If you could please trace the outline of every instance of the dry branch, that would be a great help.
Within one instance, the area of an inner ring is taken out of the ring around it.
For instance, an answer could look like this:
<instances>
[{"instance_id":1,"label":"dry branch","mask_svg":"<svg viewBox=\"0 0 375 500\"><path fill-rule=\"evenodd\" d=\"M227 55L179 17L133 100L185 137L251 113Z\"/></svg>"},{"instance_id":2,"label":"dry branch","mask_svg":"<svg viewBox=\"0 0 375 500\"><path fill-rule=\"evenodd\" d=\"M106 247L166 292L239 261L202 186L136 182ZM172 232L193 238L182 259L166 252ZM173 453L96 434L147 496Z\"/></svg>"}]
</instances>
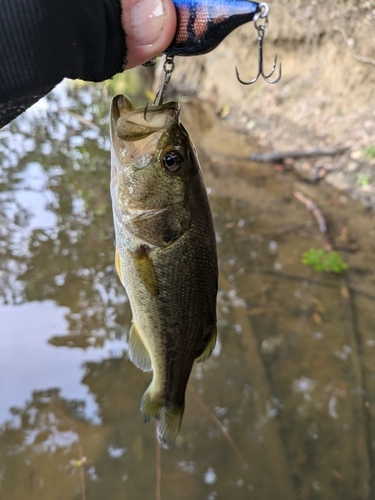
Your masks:
<instances>
[{"instance_id":1,"label":"dry branch","mask_svg":"<svg viewBox=\"0 0 375 500\"><path fill-rule=\"evenodd\" d=\"M325 240L325 246L327 251L332 251L332 246L328 239L327 228L327 224L324 216L322 212L318 206L309 198L297 190L293 190L293 194L297 200L301 202L309 211L311 211L314 217L318 224L319 230L323 233Z\"/></svg>"},{"instance_id":2,"label":"dry branch","mask_svg":"<svg viewBox=\"0 0 375 500\"><path fill-rule=\"evenodd\" d=\"M331 148L315 148L308 150L300 150L280 152L262 153L255 153L250 156L250 160L255 162L266 163L282 163L286 159L291 159L310 158L326 156L333 156L341 154L345 152L348 148L344 147L338 148Z\"/></svg>"},{"instance_id":3,"label":"dry branch","mask_svg":"<svg viewBox=\"0 0 375 500\"><path fill-rule=\"evenodd\" d=\"M161 500L161 446L157 436L157 422L155 422L155 429L156 451L156 482L155 499L157 500Z\"/></svg>"},{"instance_id":4,"label":"dry branch","mask_svg":"<svg viewBox=\"0 0 375 500\"><path fill-rule=\"evenodd\" d=\"M83 453L83 449L82 446L79 446L79 460L81 465L80 466L79 470L80 476L81 494L81 498L82 500L86 500L85 478L85 472L84 465L86 462L86 458Z\"/></svg>"},{"instance_id":5,"label":"dry branch","mask_svg":"<svg viewBox=\"0 0 375 500\"><path fill-rule=\"evenodd\" d=\"M353 39L348 38L347 34L343 28L338 26L334 26L333 28L335 32L336 31L340 32L344 39L349 49L351 48L353 57L360 62L367 64L375 65L375 59L362 56L353 52Z\"/></svg>"},{"instance_id":6,"label":"dry branch","mask_svg":"<svg viewBox=\"0 0 375 500\"><path fill-rule=\"evenodd\" d=\"M244 466L247 466L247 463L241 452L238 447L233 440L225 426L221 422L212 412L208 407L202 400L193 386L188 385L188 389L201 407L205 411L209 417L213 422L219 429L234 451Z\"/></svg>"},{"instance_id":7,"label":"dry branch","mask_svg":"<svg viewBox=\"0 0 375 500\"><path fill-rule=\"evenodd\" d=\"M323 234L327 234L327 225L324 217L322 211L318 207L311 199L304 195L299 191L293 189L293 195L302 203L303 203L308 210L311 211L314 217L318 223L319 229Z\"/></svg>"}]
</instances>

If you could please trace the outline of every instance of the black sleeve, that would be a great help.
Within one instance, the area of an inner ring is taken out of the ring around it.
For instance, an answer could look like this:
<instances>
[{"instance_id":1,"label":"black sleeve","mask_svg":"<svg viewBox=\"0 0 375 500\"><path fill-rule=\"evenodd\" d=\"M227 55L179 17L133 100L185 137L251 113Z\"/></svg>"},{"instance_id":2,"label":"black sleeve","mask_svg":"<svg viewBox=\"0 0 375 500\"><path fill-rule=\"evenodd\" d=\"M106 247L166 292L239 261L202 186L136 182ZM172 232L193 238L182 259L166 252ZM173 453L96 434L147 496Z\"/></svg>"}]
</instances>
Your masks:
<instances>
[{"instance_id":1,"label":"black sleeve","mask_svg":"<svg viewBox=\"0 0 375 500\"><path fill-rule=\"evenodd\" d=\"M101 81L111 77L123 68L126 54L125 35L121 25L121 9L120 0L0 0L0 128L6 124L48 92L65 77L74 79L79 78L90 81Z\"/></svg>"}]
</instances>

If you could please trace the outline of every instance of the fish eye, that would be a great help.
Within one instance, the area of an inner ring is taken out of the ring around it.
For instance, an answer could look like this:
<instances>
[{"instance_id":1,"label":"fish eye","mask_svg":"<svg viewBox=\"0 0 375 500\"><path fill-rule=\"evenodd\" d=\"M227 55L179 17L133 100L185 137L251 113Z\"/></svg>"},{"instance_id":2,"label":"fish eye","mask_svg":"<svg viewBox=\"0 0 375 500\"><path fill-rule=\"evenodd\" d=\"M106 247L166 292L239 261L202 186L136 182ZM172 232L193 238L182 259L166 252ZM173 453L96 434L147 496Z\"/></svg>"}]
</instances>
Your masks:
<instances>
[{"instance_id":1,"label":"fish eye","mask_svg":"<svg viewBox=\"0 0 375 500\"><path fill-rule=\"evenodd\" d=\"M174 172L178 170L180 167L181 162L182 163L183 159L181 155L178 151L169 151L164 155L163 159L164 165L168 171Z\"/></svg>"}]
</instances>

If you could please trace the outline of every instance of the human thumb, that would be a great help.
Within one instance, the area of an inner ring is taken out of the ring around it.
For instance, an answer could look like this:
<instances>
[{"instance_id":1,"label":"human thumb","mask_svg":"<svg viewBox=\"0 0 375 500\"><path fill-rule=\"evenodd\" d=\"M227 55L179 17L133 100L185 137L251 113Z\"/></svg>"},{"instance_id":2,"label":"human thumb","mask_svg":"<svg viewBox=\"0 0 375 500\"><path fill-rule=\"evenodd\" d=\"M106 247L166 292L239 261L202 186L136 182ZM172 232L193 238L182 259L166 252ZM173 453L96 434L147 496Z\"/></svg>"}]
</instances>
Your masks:
<instances>
[{"instance_id":1,"label":"human thumb","mask_svg":"<svg viewBox=\"0 0 375 500\"><path fill-rule=\"evenodd\" d=\"M126 43L127 49L125 69L129 69L139 65L161 54L170 44L176 32L176 11L174 6L172 0L121 0L122 8L122 26L126 35Z\"/></svg>"}]
</instances>

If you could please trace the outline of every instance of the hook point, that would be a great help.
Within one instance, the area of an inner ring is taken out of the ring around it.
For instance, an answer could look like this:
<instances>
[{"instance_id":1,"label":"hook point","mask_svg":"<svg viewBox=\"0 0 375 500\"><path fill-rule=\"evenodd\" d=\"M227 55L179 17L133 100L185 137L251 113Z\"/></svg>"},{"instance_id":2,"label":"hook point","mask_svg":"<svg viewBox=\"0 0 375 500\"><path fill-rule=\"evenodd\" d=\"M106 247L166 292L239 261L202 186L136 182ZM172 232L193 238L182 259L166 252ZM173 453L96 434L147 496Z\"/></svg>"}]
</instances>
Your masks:
<instances>
[{"instance_id":1,"label":"hook point","mask_svg":"<svg viewBox=\"0 0 375 500\"><path fill-rule=\"evenodd\" d=\"M147 114L148 106L148 102L147 102L145 107L144 110L143 116L145 121L147 122Z\"/></svg>"}]
</instances>

